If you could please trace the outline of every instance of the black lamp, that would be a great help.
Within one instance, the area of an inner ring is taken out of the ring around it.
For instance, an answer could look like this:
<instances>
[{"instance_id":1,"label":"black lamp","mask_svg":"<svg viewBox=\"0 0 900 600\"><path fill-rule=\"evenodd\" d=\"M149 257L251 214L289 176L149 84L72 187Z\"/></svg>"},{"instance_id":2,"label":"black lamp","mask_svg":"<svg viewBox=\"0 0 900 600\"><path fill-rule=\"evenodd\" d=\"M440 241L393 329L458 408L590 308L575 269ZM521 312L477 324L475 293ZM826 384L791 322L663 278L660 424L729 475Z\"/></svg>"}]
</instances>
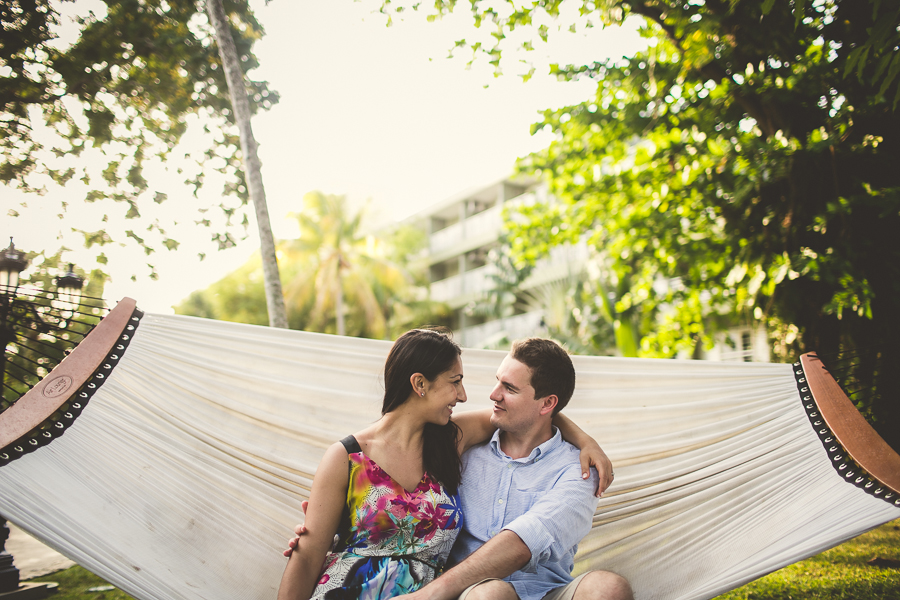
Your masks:
<instances>
[{"instance_id":1,"label":"black lamp","mask_svg":"<svg viewBox=\"0 0 900 600\"><path fill-rule=\"evenodd\" d=\"M14 297L19 283L19 274L27 267L28 262L23 253L15 248L12 237L10 237L10 243L8 248L0 252L0 293L11 298Z\"/></svg>"},{"instance_id":2,"label":"black lamp","mask_svg":"<svg viewBox=\"0 0 900 600\"><path fill-rule=\"evenodd\" d=\"M57 292L57 297L61 303L61 311L63 318L67 320L72 318L80 305L82 293L82 289L84 285L84 279L75 273L73 263L69 263L67 272L63 275L56 278Z\"/></svg>"}]
</instances>

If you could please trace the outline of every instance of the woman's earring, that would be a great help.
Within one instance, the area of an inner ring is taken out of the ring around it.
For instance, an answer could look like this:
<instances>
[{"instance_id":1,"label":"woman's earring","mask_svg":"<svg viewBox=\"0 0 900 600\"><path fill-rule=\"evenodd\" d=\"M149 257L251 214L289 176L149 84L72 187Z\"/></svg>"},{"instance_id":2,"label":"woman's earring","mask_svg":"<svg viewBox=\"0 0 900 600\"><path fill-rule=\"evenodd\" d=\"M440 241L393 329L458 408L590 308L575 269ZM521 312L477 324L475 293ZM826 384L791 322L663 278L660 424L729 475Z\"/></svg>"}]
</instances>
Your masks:
<instances>
[{"instance_id":1,"label":"woman's earring","mask_svg":"<svg viewBox=\"0 0 900 600\"><path fill-rule=\"evenodd\" d=\"M425 394L424 391L422 392L420 392L420 396L423 397L424 397Z\"/></svg>"}]
</instances>

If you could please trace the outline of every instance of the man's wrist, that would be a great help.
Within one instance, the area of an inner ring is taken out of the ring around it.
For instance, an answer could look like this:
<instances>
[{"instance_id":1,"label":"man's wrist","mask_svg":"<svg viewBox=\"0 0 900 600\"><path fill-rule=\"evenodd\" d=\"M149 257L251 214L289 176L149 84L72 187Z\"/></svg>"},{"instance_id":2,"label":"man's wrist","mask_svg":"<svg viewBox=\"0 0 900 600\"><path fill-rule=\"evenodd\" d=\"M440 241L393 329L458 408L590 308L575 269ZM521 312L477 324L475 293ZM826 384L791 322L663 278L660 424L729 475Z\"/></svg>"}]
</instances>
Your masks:
<instances>
[{"instance_id":1,"label":"man's wrist","mask_svg":"<svg viewBox=\"0 0 900 600\"><path fill-rule=\"evenodd\" d=\"M421 589L417 594L421 594L429 600L455 600L461 592L454 592L452 584L454 577L449 570L438 577L426 586Z\"/></svg>"}]
</instances>

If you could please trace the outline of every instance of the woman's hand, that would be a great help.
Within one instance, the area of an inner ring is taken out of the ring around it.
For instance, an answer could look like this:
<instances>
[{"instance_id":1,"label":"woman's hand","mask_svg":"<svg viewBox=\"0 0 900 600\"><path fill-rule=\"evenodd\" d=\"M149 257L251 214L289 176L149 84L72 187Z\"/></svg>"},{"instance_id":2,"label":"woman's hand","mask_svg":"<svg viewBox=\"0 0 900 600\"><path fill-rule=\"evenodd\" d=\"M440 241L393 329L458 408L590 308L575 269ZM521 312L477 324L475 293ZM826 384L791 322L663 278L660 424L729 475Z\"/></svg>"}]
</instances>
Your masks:
<instances>
[{"instance_id":1,"label":"woman's hand","mask_svg":"<svg viewBox=\"0 0 900 600\"><path fill-rule=\"evenodd\" d=\"M612 484L614 474L611 462L596 440L590 436L579 427L569 418L560 412L553 417L553 425L559 429L563 439L580 449L580 460L582 471L582 478L587 479L590 475L590 470L592 466L597 469L599 477L595 495L600 498L603 492Z\"/></svg>"},{"instance_id":2,"label":"woman's hand","mask_svg":"<svg viewBox=\"0 0 900 600\"><path fill-rule=\"evenodd\" d=\"M605 453L596 441L591 440L591 442L581 447L580 458L583 479L587 479L590 475L589 471L592 466L596 468L599 476L598 485L594 495L601 497L603 492L612 484L614 478L614 474L611 462Z\"/></svg>"},{"instance_id":3,"label":"woman's hand","mask_svg":"<svg viewBox=\"0 0 900 600\"><path fill-rule=\"evenodd\" d=\"M294 530L295 536L288 540L288 549L283 552L284 557L290 557L293 551L298 545L300 537L306 533L307 531L305 524L298 524ZM308 501L301 501L301 509L305 515L308 505Z\"/></svg>"}]
</instances>

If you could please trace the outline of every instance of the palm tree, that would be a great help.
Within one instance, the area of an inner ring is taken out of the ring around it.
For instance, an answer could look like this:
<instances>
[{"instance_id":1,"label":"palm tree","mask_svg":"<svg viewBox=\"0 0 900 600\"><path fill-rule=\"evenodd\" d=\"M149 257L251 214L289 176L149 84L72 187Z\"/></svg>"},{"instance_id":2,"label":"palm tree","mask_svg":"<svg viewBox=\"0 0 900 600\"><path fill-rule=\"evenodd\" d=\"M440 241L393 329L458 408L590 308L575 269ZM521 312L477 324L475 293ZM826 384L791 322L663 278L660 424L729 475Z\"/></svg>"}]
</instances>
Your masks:
<instances>
[{"instance_id":1,"label":"palm tree","mask_svg":"<svg viewBox=\"0 0 900 600\"><path fill-rule=\"evenodd\" d=\"M328 330L333 321L336 334L348 335L347 320L352 320L352 335L382 338L389 334L388 323L393 305L410 285L408 274L388 259L385 244L373 236L365 236L359 231L364 212L349 213L345 197L312 192L304 196L302 212L292 214L299 222L301 231L300 238L285 245L286 260L304 264L286 287L287 300L292 312L298 315L308 314L308 323L302 328L323 331Z\"/></svg>"}]
</instances>

